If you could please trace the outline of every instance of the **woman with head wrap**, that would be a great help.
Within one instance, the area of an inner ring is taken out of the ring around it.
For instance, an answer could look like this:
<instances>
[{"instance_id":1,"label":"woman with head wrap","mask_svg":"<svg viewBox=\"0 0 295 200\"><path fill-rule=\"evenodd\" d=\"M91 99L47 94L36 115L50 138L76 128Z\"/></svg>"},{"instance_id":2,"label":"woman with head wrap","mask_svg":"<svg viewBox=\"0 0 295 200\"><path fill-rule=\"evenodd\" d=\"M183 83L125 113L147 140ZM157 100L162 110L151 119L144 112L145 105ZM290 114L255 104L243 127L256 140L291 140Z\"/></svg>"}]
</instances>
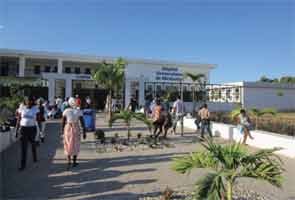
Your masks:
<instances>
[{"instance_id":1,"label":"woman with head wrap","mask_svg":"<svg viewBox=\"0 0 295 200\"><path fill-rule=\"evenodd\" d=\"M76 107L76 103L75 98L71 97L70 99L69 97L68 103L69 107L64 110L62 117L62 133L64 136L64 152L67 157L68 161L67 169L71 168L71 162L73 158L73 162L72 166L75 167L78 165L77 161L77 157L79 153L80 149L80 135L81 131L80 129L79 122L80 120L83 130L83 139L86 139L86 135L84 123L81 110L77 109Z\"/></svg>"}]
</instances>

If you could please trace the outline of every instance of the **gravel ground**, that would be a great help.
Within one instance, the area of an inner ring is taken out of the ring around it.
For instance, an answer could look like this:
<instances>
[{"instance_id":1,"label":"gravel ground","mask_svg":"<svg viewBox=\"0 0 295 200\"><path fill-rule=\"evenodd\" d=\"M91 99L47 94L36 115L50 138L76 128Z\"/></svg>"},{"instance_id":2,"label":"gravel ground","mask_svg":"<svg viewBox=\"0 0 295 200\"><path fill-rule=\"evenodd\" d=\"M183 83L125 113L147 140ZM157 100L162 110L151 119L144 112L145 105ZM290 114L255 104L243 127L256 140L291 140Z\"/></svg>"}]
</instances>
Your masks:
<instances>
[{"instance_id":1,"label":"gravel ground","mask_svg":"<svg viewBox=\"0 0 295 200\"><path fill-rule=\"evenodd\" d=\"M115 151L105 152L97 152L96 143L93 133L88 133L87 140L82 141L79 159L80 165L76 168L66 171L66 162L61 141L59 137L59 124L52 123L46 129L48 136L46 141L39 149L40 159L37 164L33 164L29 157L28 169L21 173L17 171L19 146L15 145L3 154L4 165L3 174L5 195L3 199L34 199L38 200L49 199L88 200L137 200L144 197L156 197L168 187L180 192L183 191L191 191L195 182L202 176L208 172L204 170L193 170L190 175L181 175L171 170L171 159L189 152L201 149L201 145L197 139L196 134L189 130L185 130L186 133L184 137L178 136L169 136L169 142L176 146L169 148L154 149L137 148L120 152ZM287 158L283 158L286 170L285 175L285 181L282 189L277 189L264 182L245 179L240 181L250 193L256 192L264 196L273 198L269 200L290 200L295 197L295 177L294 173L295 165L295 161ZM102 115L98 115L97 122L97 127L103 129L108 137L112 137L115 133L119 133L120 137L126 137L126 131L121 124L115 124L114 129L109 129ZM134 137L140 132L146 135L150 134L140 124L133 128L132 132ZM221 140L216 139L217 142L226 142Z\"/></svg>"}]
</instances>

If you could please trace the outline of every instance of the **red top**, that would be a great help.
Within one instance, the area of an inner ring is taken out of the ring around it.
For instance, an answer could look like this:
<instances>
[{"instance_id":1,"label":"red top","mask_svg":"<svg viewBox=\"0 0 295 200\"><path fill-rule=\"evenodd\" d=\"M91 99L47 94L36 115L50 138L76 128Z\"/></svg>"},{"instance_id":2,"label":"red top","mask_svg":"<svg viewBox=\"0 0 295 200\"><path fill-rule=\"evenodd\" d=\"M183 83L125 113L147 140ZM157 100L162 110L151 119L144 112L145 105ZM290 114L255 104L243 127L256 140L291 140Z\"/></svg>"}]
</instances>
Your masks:
<instances>
[{"instance_id":1,"label":"red top","mask_svg":"<svg viewBox=\"0 0 295 200\"><path fill-rule=\"evenodd\" d=\"M76 102L77 107L80 107L81 105L81 101L79 97L78 99L77 97Z\"/></svg>"}]
</instances>

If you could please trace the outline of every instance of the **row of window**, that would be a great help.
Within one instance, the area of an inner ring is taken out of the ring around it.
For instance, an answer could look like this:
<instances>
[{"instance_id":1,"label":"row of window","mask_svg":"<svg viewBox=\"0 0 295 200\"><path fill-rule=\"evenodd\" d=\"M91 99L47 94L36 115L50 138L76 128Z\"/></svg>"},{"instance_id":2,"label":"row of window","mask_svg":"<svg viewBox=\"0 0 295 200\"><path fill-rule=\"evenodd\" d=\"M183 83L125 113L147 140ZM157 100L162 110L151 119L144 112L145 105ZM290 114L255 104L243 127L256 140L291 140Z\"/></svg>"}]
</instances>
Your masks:
<instances>
[{"instance_id":1,"label":"row of window","mask_svg":"<svg viewBox=\"0 0 295 200\"><path fill-rule=\"evenodd\" d=\"M85 68L84 72L81 72L81 69L78 67L73 68L69 67L65 67L64 69L64 73L71 73L80 74L82 73L87 74L91 74L91 69L89 68ZM56 66L53 67L49 66L45 66L43 71L42 72L45 72L50 73L48 72L57 73L58 71L58 67ZM39 74L41 73L41 66L39 65L35 65L34 68L34 74Z\"/></svg>"}]
</instances>

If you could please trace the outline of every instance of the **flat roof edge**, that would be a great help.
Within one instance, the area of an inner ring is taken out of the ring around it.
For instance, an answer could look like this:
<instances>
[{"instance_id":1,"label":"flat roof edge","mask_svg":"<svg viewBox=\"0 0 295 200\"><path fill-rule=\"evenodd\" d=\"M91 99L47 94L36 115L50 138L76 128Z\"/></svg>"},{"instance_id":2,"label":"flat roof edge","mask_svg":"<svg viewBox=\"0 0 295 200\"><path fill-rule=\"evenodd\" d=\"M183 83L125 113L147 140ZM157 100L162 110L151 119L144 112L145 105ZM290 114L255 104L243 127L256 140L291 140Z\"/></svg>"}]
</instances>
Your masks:
<instances>
[{"instance_id":1,"label":"flat roof edge","mask_svg":"<svg viewBox=\"0 0 295 200\"><path fill-rule=\"evenodd\" d=\"M9 55L14 56L12 55L18 56L22 55L26 56L31 56L51 58L61 58L66 60L67 59L80 60L86 62L100 62L104 60L107 62L111 62L115 60L120 57L102 56L89 55L79 54L66 53L58 52L41 51L27 50L13 49L5 48L0 48L0 54ZM146 64L165 65L169 66L170 65L176 65L192 67L197 67L213 69L217 67L217 64L199 63L192 63L186 62L172 61L153 59L140 59L125 57L121 57L125 59L126 59L128 63L133 64Z\"/></svg>"}]
</instances>

